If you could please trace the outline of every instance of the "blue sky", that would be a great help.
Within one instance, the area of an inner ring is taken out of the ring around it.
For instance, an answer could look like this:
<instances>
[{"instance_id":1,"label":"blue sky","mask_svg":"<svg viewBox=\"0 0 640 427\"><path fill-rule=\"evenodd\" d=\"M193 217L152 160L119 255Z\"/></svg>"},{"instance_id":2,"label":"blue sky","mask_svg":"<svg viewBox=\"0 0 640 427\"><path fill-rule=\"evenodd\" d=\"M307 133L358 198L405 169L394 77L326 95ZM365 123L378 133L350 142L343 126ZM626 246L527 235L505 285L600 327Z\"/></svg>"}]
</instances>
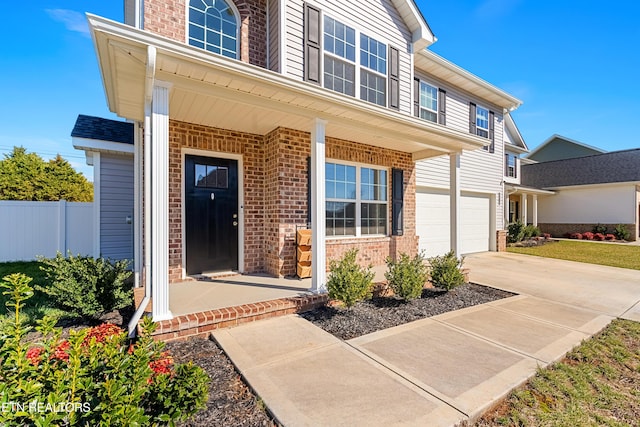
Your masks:
<instances>
[{"instance_id":1,"label":"blue sky","mask_svg":"<svg viewBox=\"0 0 640 427\"><path fill-rule=\"evenodd\" d=\"M525 102L513 115L529 147L533 148L555 133L607 150L616 150L639 147L637 105L640 93L640 1L624 0L609 4L592 0L578 2L507 0L454 0L440 1L418 0L417 4L439 40L432 47L433 51L521 99ZM73 149L70 133L78 113L116 118L107 108L95 55L83 13L89 12L119 21L123 19L123 2L119 0L33 1L27 2L7 2L4 8L7 19L0 28L0 34L5 41L0 48L0 154L8 153L14 145L21 145L48 158L60 153L91 179L91 168L86 166L83 154Z\"/></svg>"}]
</instances>

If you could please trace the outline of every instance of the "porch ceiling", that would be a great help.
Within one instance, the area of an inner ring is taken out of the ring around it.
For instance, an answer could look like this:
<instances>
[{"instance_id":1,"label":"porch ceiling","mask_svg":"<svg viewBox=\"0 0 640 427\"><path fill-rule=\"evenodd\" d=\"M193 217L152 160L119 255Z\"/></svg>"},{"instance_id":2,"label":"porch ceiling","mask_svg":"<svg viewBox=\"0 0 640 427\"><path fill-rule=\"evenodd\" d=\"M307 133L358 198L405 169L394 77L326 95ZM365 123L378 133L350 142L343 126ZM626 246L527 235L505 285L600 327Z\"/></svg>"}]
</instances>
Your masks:
<instances>
[{"instance_id":1,"label":"porch ceiling","mask_svg":"<svg viewBox=\"0 0 640 427\"><path fill-rule=\"evenodd\" d=\"M110 110L125 118L140 121L144 120L145 77L148 45L156 48L155 80L171 83L169 113L171 119L197 124L263 135L280 126L303 131L311 130L315 118L327 120L326 136L412 153L415 160L465 150L474 150L486 144L487 140L467 133L451 129L398 112L383 108L260 68L212 54L175 41L92 15L88 16Z\"/></svg>"}]
</instances>

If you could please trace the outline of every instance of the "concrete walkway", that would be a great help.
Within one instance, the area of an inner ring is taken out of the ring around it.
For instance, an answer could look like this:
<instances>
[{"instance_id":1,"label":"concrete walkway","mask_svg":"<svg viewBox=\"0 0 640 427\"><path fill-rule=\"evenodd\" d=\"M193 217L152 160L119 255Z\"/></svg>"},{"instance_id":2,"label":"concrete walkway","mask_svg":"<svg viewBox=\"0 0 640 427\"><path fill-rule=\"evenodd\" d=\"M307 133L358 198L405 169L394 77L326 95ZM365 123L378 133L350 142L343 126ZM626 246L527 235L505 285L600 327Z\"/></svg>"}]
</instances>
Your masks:
<instances>
[{"instance_id":1,"label":"concrete walkway","mask_svg":"<svg viewBox=\"0 0 640 427\"><path fill-rule=\"evenodd\" d=\"M462 420L475 417L535 373L536 368L553 362L618 316L637 318L640 296L640 272L511 254L486 253L467 257L467 264L471 269L472 281L518 292L518 296L429 318L346 341L339 340L297 316L287 316L214 332L214 337L280 423L286 426L450 426Z\"/></svg>"}]
</instances>

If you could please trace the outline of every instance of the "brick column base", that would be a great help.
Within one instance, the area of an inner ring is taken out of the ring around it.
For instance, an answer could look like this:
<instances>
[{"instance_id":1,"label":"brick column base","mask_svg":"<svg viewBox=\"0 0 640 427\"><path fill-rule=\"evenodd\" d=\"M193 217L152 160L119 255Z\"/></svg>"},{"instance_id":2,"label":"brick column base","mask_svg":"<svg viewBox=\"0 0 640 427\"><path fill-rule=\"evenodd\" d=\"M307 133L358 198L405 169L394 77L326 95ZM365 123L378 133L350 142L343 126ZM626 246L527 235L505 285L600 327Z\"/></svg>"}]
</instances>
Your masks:
<instances>
[{"instance_id":1,"label":"brick column base","mask_svg":"<svg viewBox=\"0 0 640 427\"><path fill-rule=\"evenodd\" d=\"M500 252L504 252L506 251L507 243L507 231L505 230L499 230L498 229L496 239L497 237L497 251Z\"/></svg>"}]
</instances>

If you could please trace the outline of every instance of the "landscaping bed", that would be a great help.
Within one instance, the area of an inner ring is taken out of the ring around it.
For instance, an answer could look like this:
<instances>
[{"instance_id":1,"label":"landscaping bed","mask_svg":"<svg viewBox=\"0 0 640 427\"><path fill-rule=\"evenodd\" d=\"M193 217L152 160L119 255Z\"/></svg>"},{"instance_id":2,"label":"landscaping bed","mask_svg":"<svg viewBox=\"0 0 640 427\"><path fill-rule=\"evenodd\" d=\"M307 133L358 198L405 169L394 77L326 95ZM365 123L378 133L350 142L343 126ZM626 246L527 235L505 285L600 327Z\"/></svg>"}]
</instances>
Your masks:
<instances>
[{"instance_id":1,"label":"landscaping bed","mask_svg":"<svg viewBox=\"0 0 640 427\"><path fill-rule=\"evenodd\" d=\"M356 303L352 308L332 307L324 306L302 314L301 316L326 331L343 340L347 340L384 329L444 313L513 296L514 294L504 291L471 283L458 287L448 292L437 289L424 289L421 297L407 302L387 297L379 297Z\"/></svg>"}]
</instances>

